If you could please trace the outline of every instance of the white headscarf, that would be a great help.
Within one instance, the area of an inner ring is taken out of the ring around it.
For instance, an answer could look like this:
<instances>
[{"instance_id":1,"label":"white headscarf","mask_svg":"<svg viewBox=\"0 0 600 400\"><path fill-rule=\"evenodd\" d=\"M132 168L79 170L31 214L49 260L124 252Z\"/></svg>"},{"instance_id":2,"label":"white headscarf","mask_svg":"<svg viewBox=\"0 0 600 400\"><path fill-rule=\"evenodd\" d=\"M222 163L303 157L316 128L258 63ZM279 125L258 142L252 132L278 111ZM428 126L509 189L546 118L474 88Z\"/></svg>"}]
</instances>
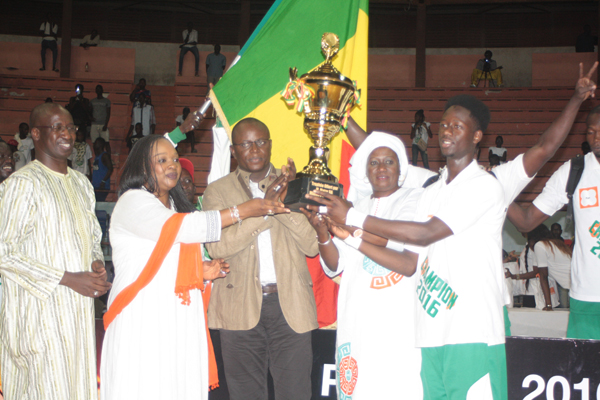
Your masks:
<instances>
[{"instance_id":1,"label":"white headscarf","mask_svg":"<svg viewBox=\"0 0 600 400\"><path fill-rule=\"evenodd\" d=\"M350 161L351 167L349 168L350 180L351 185L348 194L348 200L352 202L365 197L372 195L373 190L366 174L368 158L372 151L380 147L387 147L394 151L398 156L400 167L400 173L398 181L399 188L405 181L408 171L408 160L405 147L401 140L393 135L382 132L374 131L367 137L353 156Z\"/></svg>"}]
</instances>

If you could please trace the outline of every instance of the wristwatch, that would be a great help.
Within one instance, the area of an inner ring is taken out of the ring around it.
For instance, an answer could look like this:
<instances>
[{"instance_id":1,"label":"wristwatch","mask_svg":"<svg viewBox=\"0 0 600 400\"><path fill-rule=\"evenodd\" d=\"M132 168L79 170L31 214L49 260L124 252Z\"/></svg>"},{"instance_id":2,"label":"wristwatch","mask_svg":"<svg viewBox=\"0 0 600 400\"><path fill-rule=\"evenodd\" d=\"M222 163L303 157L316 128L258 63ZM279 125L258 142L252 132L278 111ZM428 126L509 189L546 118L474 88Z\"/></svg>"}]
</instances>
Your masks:
<instances>
[{"instance_id":1,"label":"wristwatch","mask_svg":"<svg viewBox=\"0 0 600 400\"><path fill-rule=\"evenodd\" d=\"M353 237L356 238L361 238L363 234L363 229L356 229L352 234Z\"/></svg>"}]
</instances>

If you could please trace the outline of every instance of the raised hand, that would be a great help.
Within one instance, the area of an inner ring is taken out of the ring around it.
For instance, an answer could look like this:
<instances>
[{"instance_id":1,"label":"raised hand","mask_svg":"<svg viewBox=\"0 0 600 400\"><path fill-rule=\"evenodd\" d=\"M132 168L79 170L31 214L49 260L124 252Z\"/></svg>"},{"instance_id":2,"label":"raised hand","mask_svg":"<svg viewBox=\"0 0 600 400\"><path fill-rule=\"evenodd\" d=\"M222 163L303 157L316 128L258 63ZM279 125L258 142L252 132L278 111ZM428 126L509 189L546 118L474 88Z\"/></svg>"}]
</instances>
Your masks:
<instances>
[{"instance_id":1,"label":"raised hand","mask_svg":"<svg viewBox=\"0 0 600 400\"><path fill-rule=\"evenodd\" d=\"M224 259L216 259L209 261L203 261L203 280L213 280L225 277L229 272L229 264L224 261Z\"/></svg>"},{"instance_id":2,"label":"raised hand","mask_svg":"<svg viewBox=\"0 0 600 400\"><path fill-rule=\"evenodd\" d=\"M180 130L185 133L199 128L201 122L203 118L203 115L198 111L193 111L195 112L190 112L180 127Z\"/></svg>"},{"instance_id":3,"label":"raised hand","mask_svg":"<svg viewBox=\"0 0 600 400\"><path fill-rule=\"evenodd\" d=\"M287 192L288 174L283 173L272 182L267 189L265 193L265 199L273 201L283 201L282 193Z\"/></svg>"},{"instance_id":4,"label":"raised hand","mask_svg":"<svg viewBox=\"0 0 600 400\"><path fill-rule=\"evenodd\" d=\"M579 63L579 78L576 84L575 91L575 96L579 97L583 102L590 97L595 97L596 84L592 81L592 77L598 66L598 62L595 62L591 69L590 69L586 75L584 75L583 67L583 63Z\"/></svg>"},{"instance_id":5,"label":"raised hand","mask_svg":"<svg viewBox=\"0 0 600 400\"><path fill-rule=\"evenodd\" d=\"M287 175L287 181L288 183L295 179L296 177L296 167L294 162L293 159L288 157L288 162L285 166L284 164L281 169L282 173ZM287 184L284 188L282 188L281 194L279 198L282 202L284 201L287 194L288 186Z\"/></svg>"},{"instance_id":6,"label":"raised hand","mask_svg":"<svg viewBox=\"0 0 600 400\"><path fill-rule=\"evenodd\" d=\"M317 233L320 242L325 242L328 237L328 228L326 219L320 214L316 213L313 211L309 211L301 207L300 210L306 217Z\"/></svg>"},{"instance_id":7,"label":"raised hand","mask_svg":"<svg viewBox=\"0 0 600 400\"><path fill-rule=\"evenodd\" d=\"M352 204L346 200L334 195L320 191L314 191L314 195L307 194L306 198L322 204L322 206L307 205L308 210L317 212L321 214L325 214L334 221L340 224L345 224L348 211L352 206Z\"/></svg>"}]
</instances>

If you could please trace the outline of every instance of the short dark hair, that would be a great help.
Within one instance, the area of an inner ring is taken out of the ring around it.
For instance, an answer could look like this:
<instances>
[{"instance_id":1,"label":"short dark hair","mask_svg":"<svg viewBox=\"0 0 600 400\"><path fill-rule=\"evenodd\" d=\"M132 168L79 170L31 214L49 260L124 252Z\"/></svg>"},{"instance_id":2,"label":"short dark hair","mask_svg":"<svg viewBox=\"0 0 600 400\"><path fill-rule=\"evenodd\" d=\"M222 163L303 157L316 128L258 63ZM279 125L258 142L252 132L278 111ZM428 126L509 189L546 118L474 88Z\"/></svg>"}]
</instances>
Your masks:
<instances>
[{"instance_id":1,"label":"short dark hair","mask_svg":"<svg viewBox=\"0 0 600 400\"><path fill-rule=\"evenodd\" d=\"M597 114L600 114L600 105L598 105L591 110L586 118L586 124L590 116Z\"/></svg>"},{"instance_id":2,"label":"short dark hair","mask_svg":"<svg viewBox=\"0 0 600 400\"><path fill-rule=\"evenodd\" d=\"M243 125L252 125L259 128L266 130L270 137L270 132L267 126L261 121L255 118L249 117L239 121L233 128L231 137L233 142L235 136L239 131Z\"/></svg>"},{"instance_id":3,"label":"short dark hair","mask_svg":"<svg viewBox=\"0 0 600 400\"><path fill-rule=\"evenodd\" d=\"M463 94L450 98L445 105L444 112L453 106L459 106L463 107L469 111L479 130L485 132L489 124L491 117L489 109L483 102L471 95Z\"/></svg>"},{"instance_id":4,"label":"short dark hair","mask_svg":"<svg viewBox=\"0 0 600 400\"><path fill-rule=\"evenodd\" d=\"M124 165L121 177L118 195L121 196L129 190L134 189L142 189L146 188L151 193L155 193L158 189L158 185L151 161L152 153L159 140L167 140L159 135L149 135L137 141L131 150ZM188 201L179 180L175 187L169 191L169 196L173 201L176 211L186 213L195 211L197 209Z\"/></svg>"},{"instance_id":5,"label":"short dark hair","mask_svg":"<svg viewBox=\"0 0 600 400\"><path fill-rule=\"evenodd\" d=\"M424 117L424 110L422 109L418 109L420 110L416 111L415 115L420 115Z\"/></svg>"},{"instance_id":6,"label":"short dark hair","mask_svg":"<svg viewBox=\"0 0 600 400\"><path fill-rule=\"evenodd\" d=\"M21 127L25 126L29 127L29 125L25 122L23 122L19 124L19 129L20 131Z\"/></svg>"}]
</instances>

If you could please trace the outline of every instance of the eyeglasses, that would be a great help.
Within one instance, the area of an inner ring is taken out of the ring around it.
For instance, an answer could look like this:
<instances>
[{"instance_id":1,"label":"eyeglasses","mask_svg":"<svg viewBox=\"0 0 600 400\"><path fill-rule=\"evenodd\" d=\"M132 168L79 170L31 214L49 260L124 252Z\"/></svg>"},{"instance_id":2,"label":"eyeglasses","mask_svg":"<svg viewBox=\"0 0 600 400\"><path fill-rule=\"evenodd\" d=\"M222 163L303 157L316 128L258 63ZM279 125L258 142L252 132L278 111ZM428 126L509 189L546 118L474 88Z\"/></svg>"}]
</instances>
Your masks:
<instances>
[{"instance_id":1,"label":"eyeglasses","mask_svg":"<svg viewBox=\"0 0 600 400\"><path fill-rule=\"evenodd\" d=\"M264 147L271 142L271 139L259 139L255 141L245 141L241 143L235 144L232 145L236 146L240 146L242 149L247 150L251 148L254 143L258 148L260 148Z\"/></svg>"},{"instance_id":2,"label":"eyeglasses","mask_svg":"<svg viewBox=\"0 0 600 400\"><path fill-rule=\"evenodd\" d=\"M36 128L47 128L51 129L52 132L57 133L61 132L66 129L67 130L71 133L76 133L78 130L80 128L74 125L69 125L65 126L59 123L58 123L51 126L36 126Z\"/></svg>"}]
</instances>

